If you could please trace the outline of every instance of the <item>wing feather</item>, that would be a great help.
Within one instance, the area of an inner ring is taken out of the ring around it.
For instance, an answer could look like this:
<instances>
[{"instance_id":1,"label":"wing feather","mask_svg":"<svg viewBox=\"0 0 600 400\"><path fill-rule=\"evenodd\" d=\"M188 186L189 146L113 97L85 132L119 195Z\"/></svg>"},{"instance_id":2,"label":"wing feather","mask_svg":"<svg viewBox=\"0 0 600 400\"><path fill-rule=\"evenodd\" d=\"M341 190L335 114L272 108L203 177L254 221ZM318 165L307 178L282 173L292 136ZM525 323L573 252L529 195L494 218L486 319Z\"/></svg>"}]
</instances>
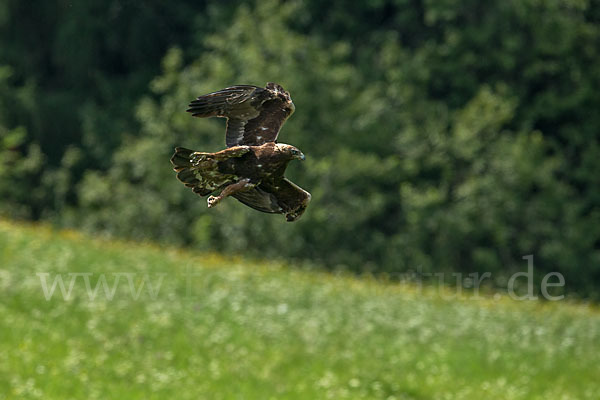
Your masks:
<instances>
[{"instance_id":1,"label":"wing feather","mask_svg":"<svg viewBox=\"0 0 600 400\"><path fill-rule=\"evenodd\" d=\"M276 213L285 214L288 221L295 221L303 214L311 199L311 194L287 179L284 178L273 184L268 184L262 183L250 191L243 192L239 192L233 195L237 199L244 204L254 209L267 213Z\"/></svg>"},{"instance_id":2,"label":"wing feather","mask_svg":"<svg viewBox=\"0 0 600 400\"><path fill-rule=\"evenodd\" d=\"M279 85L269 82L265 88L248 85L238 85L230 87L202 96L191 102L187 111L198 117L223 117L228 119L226 134L226 143L228 147L239 145L259 145L276 140L280 129L284 122L293 112L295 108L288 93Z\"/></svg>"},{"instance_id":3,"label":"wing feather","mask_svg":"<svg viewBox=\"0 0 600 400\"><path fill-rule=\"evenodd\" d=\"M227 122L226 135L226 143L227 147L231 147L236 146L244 142L245 127L248 122L249 121L241 119L235 118L228 118Z\"/></svg>"},{"instance_id":4,"label":"wing feather","mask_svg":"<svg viewBox=\"0 0 600 400\"><path fill-rule=\"evenodd\" d=\"M239 192L233 195L240 202L256 210L267 213L282 213L282 209L278 206L276 197L260 188L261 187L255 187L254 189L243 192Z\"/></svg>"}]
</instances>

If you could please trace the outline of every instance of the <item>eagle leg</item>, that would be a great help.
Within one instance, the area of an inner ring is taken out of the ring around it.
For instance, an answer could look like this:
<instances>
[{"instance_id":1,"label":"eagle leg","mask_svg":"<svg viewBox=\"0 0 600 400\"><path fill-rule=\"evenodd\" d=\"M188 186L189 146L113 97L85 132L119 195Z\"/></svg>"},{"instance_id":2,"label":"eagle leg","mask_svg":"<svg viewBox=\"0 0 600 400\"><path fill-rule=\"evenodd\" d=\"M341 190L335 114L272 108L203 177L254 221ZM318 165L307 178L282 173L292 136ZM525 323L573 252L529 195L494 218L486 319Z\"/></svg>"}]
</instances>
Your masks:
<instances>
[{"instance_id":1,"label":"eagle leg","mask_svg":"<svg viewBox=\"0 0 600 400\"><path fill-rule=\"evenodd\" d=\"M238 192L241 192L253 189L257 184L250 183L250 179L246 178L228 186L221 192L219 196L209 196L207 200L208 206L210 208L214 207L221 201L225 198Z\"/></svg>"}]
</instances>

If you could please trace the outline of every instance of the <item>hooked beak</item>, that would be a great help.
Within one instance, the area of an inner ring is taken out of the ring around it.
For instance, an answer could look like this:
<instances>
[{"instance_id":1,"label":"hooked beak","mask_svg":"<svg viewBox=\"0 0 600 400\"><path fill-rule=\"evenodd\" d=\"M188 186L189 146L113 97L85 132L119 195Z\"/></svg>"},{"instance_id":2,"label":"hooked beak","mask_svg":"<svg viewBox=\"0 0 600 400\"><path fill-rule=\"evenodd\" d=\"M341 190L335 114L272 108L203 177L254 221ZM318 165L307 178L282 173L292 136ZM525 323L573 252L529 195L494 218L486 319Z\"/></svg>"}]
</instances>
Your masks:
<instances>
[{"instance_id":1,"label":"hooked beak","mask_svg":"<svg viewBox=\"0 0 600 400\"><path fill-rule=\"evenodd\" d=\"M304 161L306 157L305 156L302 152L301 154L296 157L301 161Z\"/></svg>"}]
</instances>

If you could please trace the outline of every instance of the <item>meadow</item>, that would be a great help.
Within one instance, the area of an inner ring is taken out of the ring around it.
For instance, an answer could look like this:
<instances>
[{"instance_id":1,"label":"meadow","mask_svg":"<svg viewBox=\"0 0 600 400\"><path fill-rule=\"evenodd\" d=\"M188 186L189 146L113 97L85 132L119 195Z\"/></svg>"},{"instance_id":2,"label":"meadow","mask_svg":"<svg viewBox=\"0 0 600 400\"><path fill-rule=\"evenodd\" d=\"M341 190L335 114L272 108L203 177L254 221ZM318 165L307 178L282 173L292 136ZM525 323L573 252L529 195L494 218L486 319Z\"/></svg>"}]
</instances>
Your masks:
<instances>
[{"instance_id":1,"label":"meadow","mask_svg":"<svg viewBox=\"0 0 600 400\"><path fill-rule=\"evenodd\" d=\"M436 289L322 272L269 261L248 260L149 244L94 238L71 231L60 231L41 225L23 225L0 220L0 399L407 399L597 399L600 387L600 312L597 307L567 302L515 301L502 294L475 300L467 294L451 300Z\"/></svg>"}]
</instances>

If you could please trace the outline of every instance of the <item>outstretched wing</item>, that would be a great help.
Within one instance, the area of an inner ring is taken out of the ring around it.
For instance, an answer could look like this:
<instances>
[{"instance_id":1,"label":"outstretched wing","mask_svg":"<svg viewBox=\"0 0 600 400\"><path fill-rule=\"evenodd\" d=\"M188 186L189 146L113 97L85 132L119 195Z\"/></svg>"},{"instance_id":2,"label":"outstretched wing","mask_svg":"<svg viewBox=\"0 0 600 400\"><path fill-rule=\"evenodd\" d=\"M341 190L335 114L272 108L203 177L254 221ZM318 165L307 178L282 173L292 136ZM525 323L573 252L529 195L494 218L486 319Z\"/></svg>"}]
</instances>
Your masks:
<instances>
[{"instance_id":1,"label":"outstretched wing","mask_svg":"<svg viewBox=\"0 0 600 400\"><path fill-rule=\"evenodd\" d=\"M307 207L311 199L310 193L304 190L284 177L283 179L274 184L268 184L262 183L250 191L243 192L239 192L233 195L237 199L244 204L259 211L267 213L276 213L285 214L287 221L291 222L297 220L303 213Z\"/></svg>"},{"instance_id":2,"label":"outstretched wing","mask_svg":"<svg viewBox=\"0 0 600 400\"><path fill-rule=\"evenodd\" d=\"M233 194L236 199L246 205L256 210L267 213L283 213L282 208L278 205L276 196L264 190L258 186L250 190Z\"/></svg>"},{"instance_id":3,"label":"outstretched wing","mask_svg":"<svg viewBox=\"0 0 600 400\"><path fill-rule=\"evenodd\" d=\"M279 85L269 82L265 88L248 85L239 85L226 88L216 92L201 96L191 102L187 111L198 117L222 117L227 118L226 143L228 147L240 145L259 145L276 140L281 127L285 121L293 112L295 108L289 94Z\"/></svg>"}]
</instances>

